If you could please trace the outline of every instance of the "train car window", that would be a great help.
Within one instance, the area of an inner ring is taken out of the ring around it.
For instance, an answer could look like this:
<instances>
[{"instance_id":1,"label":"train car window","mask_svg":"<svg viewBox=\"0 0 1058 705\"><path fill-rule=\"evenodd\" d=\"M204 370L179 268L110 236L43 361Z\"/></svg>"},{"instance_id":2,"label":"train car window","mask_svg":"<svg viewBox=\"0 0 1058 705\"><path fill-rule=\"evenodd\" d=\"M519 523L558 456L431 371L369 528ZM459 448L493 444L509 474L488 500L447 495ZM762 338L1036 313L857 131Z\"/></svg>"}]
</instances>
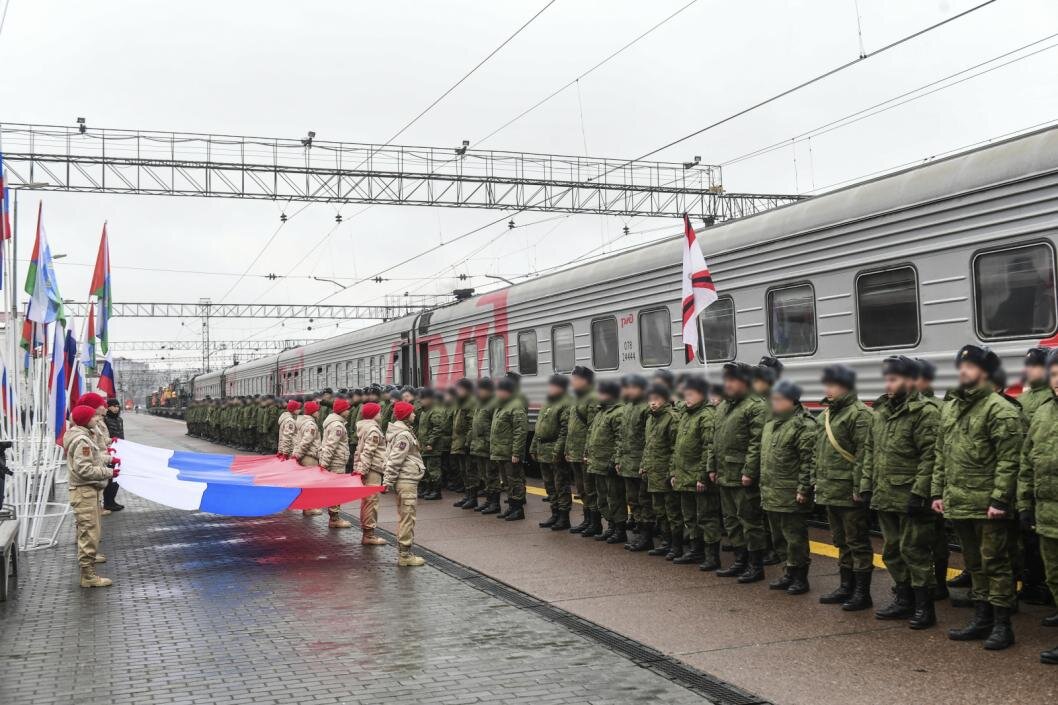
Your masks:
<instances>
[{"instance_id":1,"label":"train car window","mask_svg":"<svg viewBox=\"0 0 1058 705\"><path fill-rule=\"evenodd\" d=\"M918 291L916 271L911 267L905 266L881 271L860 274L856 280L857 323L860 345L865 348L888 348L912 346L918 344L920 331Z\"/></svg>"},{"instance_id":2,"label":"train car window","mask_svg":"<svg viewBox=\"0 0 1058 705\"><path fill-rule=\"evenodd\" d=\"M698 354L699 361L703 362L707 360L711 362L735 360L736 354L736 337L735 314L733 299L729 296L721 296L718 300L704 310L699 319L701 338L704 342L704 360L701 349Z\"/></svg>"},{"instance_id":3,"label":"train car window","mask_svg":"<svg viewBox=\"0 0 1058 705\"><path fill-rule=\"evenodd\" d=\"M639 315L639 332L640 358L642 366L647 367L668 366L672 360L672 337L670 313L667 307L645 311L641 311Z\"/></svg>"},{"instance_id":4,"label":"train car window","mask_svg":"<svg viewBox=\"0 0 1058 705\"><path fill-rule=\"evenodd\" d=\"M816 321L814 295L813 287L808 284L801 284L768 291L767 298L769 325L768 333L770 350L773 355L780 356L801 355L814 353L816 348Z\"/></svg>"},{"instance_id":5,"label":"train car window","mask_svg":"<svg viewBox=\"0 0 1058 705\"><path fill-rule=\"evenodd\" d=\"M371 357L368 359L369 367L369 383L378 383L377 364L377 357Z\"/></svg>"},{"instance_id":6,"label":"train car window","mask_svg":"<svg viewBox=\"0 0 1058 705\"><path fill-rule=\"evenodd\" d=\"M489 374L494 380L504 376L507 370L507 355L505 339L501 336L494 336L489 339Z\"/></svg>"},{"instance_id":7,"label":"train car window","mask_svg":"<svg viewBox=\"0 0 1058 705\"><path fill-rule=\"evenodd\" d=\"M591 336L593 365L596 370L617 369L619 365L619 353L618 330L616 318L594 319L591 324Z\"/></svg>"},{"instance_id":8,"label":"train car window","mask_svg":"<svg viewBox=\"0 0 1058 705\"><path fill-rule=\"evenodd\" d=\"M537 334L535 330L523 331L518 333L518 370L521 375L536 375L538 366L538 347Z\"/></svg>"},{"instance_id":9,"label":"train car window","mask_svg":"<svg viewBox=\"0 0 1058 705\"><path fill-rule=\"evenodd\" d=\"M575 367L575 350L573 326L569 324L553 326L551 334L552 342L552 362L553 370L557 373L568 373Z\"/></svg>"},{"instance_id":10,"label":"train car window","mask_svg":"<svg viewBox=\"0 0 1058 705\"><path fill-rule=\"evenodd\" d=\"M463 364L464 376L469 379L476 379L479 377L478 366L478 347L476 342L470 341L464 341L463 346Z\"/></svg>"},{"instance_id":11,"label":"train car window","mask_svg":"<svg viewBox=\"0 0 1058 705\"><path fill-rule=\"evenodd\" d=\"M365 377L365 360L361 358L356 361L357 369L357 379L356 386L361 387L365 386L370 382Z\"/></svg>"},{"instance_id":12,"label":"train car window","mask_svg":"<svg viewBox=\"0 0 1058 705\"><path fill-rule=\"evenodd\" d=\"M985 339L1047 336L1056 331L1056 303L1054 253L1050 245L1039 243L978 254L973 262L976 323L979 336Z\"/></svg>"}]
</instances>

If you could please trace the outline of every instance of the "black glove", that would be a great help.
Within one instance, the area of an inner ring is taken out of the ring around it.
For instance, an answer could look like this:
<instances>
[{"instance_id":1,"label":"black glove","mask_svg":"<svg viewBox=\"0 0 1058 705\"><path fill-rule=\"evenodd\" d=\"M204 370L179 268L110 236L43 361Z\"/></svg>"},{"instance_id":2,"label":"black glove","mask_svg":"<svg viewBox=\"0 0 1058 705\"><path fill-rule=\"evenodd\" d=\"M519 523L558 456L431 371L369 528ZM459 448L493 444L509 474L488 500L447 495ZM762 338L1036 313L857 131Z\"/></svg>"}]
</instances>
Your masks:
<instances>
[{"instance_id":1,"label":"black glove","mask_svg":"<svg viewBox=\"0 0 1058 705\"><path fill-rule=\"evenodd\" d=\"M910 517L915 517L923 515L929 511L929 503L926 498L912 494L909 498L907 508L907 515Z\"/></svg>"},{"instance_id":2,"label":"black glove","mask_svg":"<svg viewBox=\"0 0 1058 705\"><path fill-rule=\"evenodd\" d=\"M1034 510L1022 510L1018 515L1020 526L1023 530L1028 532L1034 530L1036 523Z\"/></svg>"}]
</instances>

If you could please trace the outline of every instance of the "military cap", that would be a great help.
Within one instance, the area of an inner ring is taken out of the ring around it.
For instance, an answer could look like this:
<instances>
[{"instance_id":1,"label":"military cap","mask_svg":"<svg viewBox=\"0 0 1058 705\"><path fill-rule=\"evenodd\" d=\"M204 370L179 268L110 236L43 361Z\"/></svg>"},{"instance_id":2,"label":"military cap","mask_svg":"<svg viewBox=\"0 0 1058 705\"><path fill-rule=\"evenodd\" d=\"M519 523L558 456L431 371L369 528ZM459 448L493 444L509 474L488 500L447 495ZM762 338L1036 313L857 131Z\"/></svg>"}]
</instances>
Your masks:
<instances>
[{"instance_id":1,"label":"military cap","mask_svg":"<svg viewBox=\"0 0 1058 705\"><path fill-rule=\"evenodd\" d=\"M752 367L746 363L740 362L727 362L722 369L722 374L724 378L732 378L740 380L749 384L752 380L754 375Z\"/></svg>"},{"instance_id":2,"label":"military cap","mask_svg":"<svg viewBox=\"0 0 1058 705\"><path fill-rule=\"evenodd\" d=\"M615 399L620 396L620 385L616 382L612 380L606 380L599 383L597 390L598 394L610 397Z\"/></svg>"},{"instance_id":3,"label":"military cap","mask_svg":"<svg viewBox=\"0 0 1058 705\"><path fill-rule=\"evenodd\" d=\"M498 390L513 393L516 389L517 385L510 377L503 377L496 383L496 387Z\"/></svg>"},{"instance_id":4,"label":"military cap","mask_svg":"<svg viewBox=\"0 0 1058 705\"><path fill-rule=\"evenodd\" d=\"M106 403L107 407L120 406L120 403L118 399L114 398L109 398Z\"/></svg>"},{"instance_id":5,"label":"military cap","mask_svg":"<svg viewBox=\"0 0 1058 705\"><path fill-rule=\"evenodd\" d=\"M322 390L321 394L334 394L334 390L332 388L328 387Z\"/></svg>"},{"instance_id":6,"label":"military cap","mask_svg":"<svg viewBox=\"0 0 1058 705\"><path fill-rule=\"evenodd\" d=\"M773 389L773 393L784 397L795 403L799 403L802 395L802 389L796 384L789 380L778 380Z\"/></svg>"},{"instance_id":7,"label":"military cap","mask_svg":"<svg viewBox=\"0 0 1058 705\"><path fill-rule=\"evenodd\" d=\"M400 400L402 392L396 388L392 388L389 393L391 400L398 401Z\"/></svg>"},{"instance_id":8,"label":"military cap","mask_svg":"<svg viewBox=\"0 0 1058 705\"><path fill-rule=\"evenodd\" d=\"M1007 385L1007 373L1001 366L989 373L989 380L998 390L1004 390Z\"/></svg>"},{"instance_id":9,"label":"military cap","mask_svg":"<svg viewBox=\"0 0 1058 705\"><path fill-rule=\"evenodd\" d=\"M916 358L915 361L919 368L919 378L929 381L933 381L936 376L936 366L931 362L922 358Z\"/></svg>"},{"instance_id":10,"label":"military cap","mask_svg":"<svg viewBox=\"0 0 1058 705\"><path fill-rule=\"evenodd\" d=\"M838 364L824 367L821 380L825 384L835 384L851 390L855 388L856 382L856 372L847 366Z\"/></svg>"},{"instance_id":11,"label":"military cap","mask_svg":"<svg viewBox=\"0 0 1058 705\"><path fill-rule=\"evenodd\" d=\"M987 346L979 346L971 344L967 344L962 347L957 354L955 360L956 367L965 362L974 365L982 369L986 374L991 375L1000 365L1000 361L997 355Z\"/></svg>"},{"instance_id":12,"label":"military cap","mask_svg":"<svg viewBox=\"0 0 1058 705\"><path fill-rule=\"evenodd\" d=\"M763 367L772 369L775 373L775 378L777 379L781 376L784 366L780 360L772 356L764 355L760 360L757 367Z\"/></svg>"},{"instance_id":13,"label":"military cap","mask_svg":"<svg viewBox=\"0 0 1058 705\"><path fill-rule=\"evenodd\" d=\"M709 384L705 377L697 375L687 375L684 380L683 383L685 389L696 391L704 396L708 394L709 388Z\"/></svg>"},{"instance_id":14,"label":"military cap","mask_svg":"<svg viewBox=\"0 0 1058 705\"><path fill-rule=\"evenodd\" d=\"M424 388L420 390L419 397L422 399L435 399L437 395L434 389L428 388Z\"/></svg>"},{"instance_id":15,"label":"military cap","mask_svg":"<svg viewBox=\"0 0 1058 705\"><path fill-rule=\"evenodd\" d=\"M882 369L883 375L895 375L914 379L918 377L920 373L918 364L910 358L903 355L889 356L882 362Z\"/></svg>"},{"instance_id":16,"label":"military cap","mask_svg":"<svg viewBox=\"0 0 1058 705\"><path fill-rule=\"evenodd\" d=\"M455 386L458 388L461 388L468 391L472 391L474 387L473 383L470 379L466 378L462 378L457 381Z\"/></svg>"},{"instance_id":17,"label":"military cap","mask_svg":"<svg viewBox=\"0 0 1058 705\"><path fill-rule=\"evenodd\" d=\"M399 389L401 393L416 393L416 388L410 385L405 385Z\"/></svg>"},{"instance_id":18,"label":"military cap","mask_svg":"<svg viewBox=\"0 0 1058 705\"><path fill-rule=\"evenodd\" d=\"M564 390L568 389L569 383L569 379L565 375L559 374L554 374L549 378L548 383L549 385L558 387Z\"/></svg>"},{"instance_id":19,"label":"military cap","mask_svg":"<svg viewBox=\"0 0 1058 705\"><path fill-rule=\"evenodd\" d=\"M758 379L766 382L769 384L773 384L777 381L778 377L776 370L772 367L761 364L753 368L753 373L754 379Z\"/></svg>"},{"instance_id":20,"label":"military cap","mask_svg":"<svg viewBox=\"0 0 1058 705\"><path fill-rule=\"evenodd\" d=\"M348 394L350 390L347 388L339 388L337 391L338 394Z\"/></svg>"},{"instance_id":21,"label":"military cap","mask_svg":"<svg viewBox=\"0 0 1058 705\"><path fill-rule=\"evenodd\" d=\"M1058 364L1058 347L1050 350L1047 357L1047 366L1049 367L1055 364Z\"/></svg>"},{"instance_id":22,"label":"military cap","mask_svg":"<svg viewBox=\"0 0 1058 705\"><path fill-rule=\"evenodd\" d=\"M648 390L648 396L656 396L669 399L671 394L671 388L663 383L652 383Z\"/></svg>"},{"instance_id":23,"label":"military cap","mask_svg":"<svg viewBox=\"0 0 1058 705\"><path fill-rule=\"evenodd\" d=\"M653 380L659 380L671 389L675 383L675 376L672 371L666 368L656 370L653 374Z\"/></svg>"},{"instance_id":24,"label":"military cap","mask_svg":"<svg viewBox=\"0 0 1058 705\"><path fill-rule=\"evenodd\" d=\"M620 381L621 387L635 387L646 390L648 384L646 378L641 375L633 373L623 376Z\"/></svg>"},{"instance_id":25,"label":"military cap","mask_svg":"<svg viewBox=\"0 0 1058 705\"><path fill-rule=\"evenodd\" d=\"M1041 346L1037 346L1029 349L1026 353L1024 364L1027 366L1042 366L1046 365L1050 349Z\"/></svg>"},{"instance_id":26,"label":"military cap","mask_svg":"<svg viewBox=\"0 0 1058 705\"><path fill-rule=\"evenodd\" d=\"M489 377L485 377L477 381L477 389L481 390L494 391L494 384Z\"/></svg>"},{"instance_id":27,"label":"military cap","mask_svg":"<svg viewBox=\"0 0 1058 705\"><path fill-rule=\"evenodd\" d=\"M594 371L587 367L578 365L574 367L571 373L571 376L580 378L590 383L594 381Z\"/></svg>"}]
</instances>

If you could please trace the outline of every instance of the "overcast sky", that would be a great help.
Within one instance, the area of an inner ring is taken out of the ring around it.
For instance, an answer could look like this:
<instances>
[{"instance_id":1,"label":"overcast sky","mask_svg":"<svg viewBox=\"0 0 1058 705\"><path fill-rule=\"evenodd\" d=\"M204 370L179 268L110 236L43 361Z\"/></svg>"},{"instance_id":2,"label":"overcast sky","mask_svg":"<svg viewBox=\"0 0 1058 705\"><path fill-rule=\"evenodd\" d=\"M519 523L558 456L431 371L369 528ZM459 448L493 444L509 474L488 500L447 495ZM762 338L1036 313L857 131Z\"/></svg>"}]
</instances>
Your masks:
<instances>
[{"instance_id":1,"label":"overcast sky","mask_svg":"<svg viewBox=\"0 0 1058 705\"><path fill-rule=\"evenodd\" d=\"M0 0L10 6L0 39L0 121L66 125L83 115L90 126L294 137L314 129L319 139L383 143L543 6L547 0L378 2L250 1L158 3L123 1ZM116 300L312 303L337 288L307 278L367 276L405 257L502 216L498 211L376 206L351 219L363 206L310 205L284 225L249 276L227 293L278 226L282 204L257 201L43 193L45 220L53 250L69 255L56 264L64 297L84 299L102 222L108 219ZM489 148L621 158L635 157L860 55L854 0L699 0L679 16L602 68L482 144ZM1058 36L1003 60L1045 51L834 131L723 168L727 191L806 193L1058 118ZM1000 0L984 9L656 156L678 162L696 155L715 165L782 141L1058 32L1058 4L1051 0ZM480 139L688 2L684 0L558 0L511 43L396 141L403 144L447 146ZM575 215L515 229L495 226L390 273L397 280L356 286L330 299L330 303L380 302L386 294L450 292L459 274L518 277L565 262L620 237L626 223L636 233L609 246L619 248L665 234L665 221ZM980 0L859 0L863 48L869 52L974 5ZM213 339L299 338L349 330L362 323L316 324L241 319L214 321ZM199 321L117 319L112 326L114 340L198 339ZM22 194L21 234L31 234L37 194ZM332 228L327 243L293 272L290 266ZM492 240L493 244L454 269L444 269ZM518 215L521 225L548 218L544 213ZM269 273L294 275L275 284L262 276ZM215 273L189 274L128 267ZM338 210L346 221L334 230Z\"/></svg>"}]
</instances>

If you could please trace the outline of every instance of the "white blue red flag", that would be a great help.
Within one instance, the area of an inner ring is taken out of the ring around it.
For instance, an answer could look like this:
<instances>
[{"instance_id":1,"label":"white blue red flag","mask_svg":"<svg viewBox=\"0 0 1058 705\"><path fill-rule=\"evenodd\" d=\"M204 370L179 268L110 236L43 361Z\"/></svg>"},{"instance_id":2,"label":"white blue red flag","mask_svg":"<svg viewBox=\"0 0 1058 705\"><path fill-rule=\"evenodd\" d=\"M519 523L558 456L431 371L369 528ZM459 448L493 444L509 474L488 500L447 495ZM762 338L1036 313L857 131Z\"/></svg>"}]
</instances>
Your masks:
<instances>
[{"instance_id":1,"label":"white blue red flag","mask_svg":"<svg viewBox=\"0 0 1058 705\"><path fill-rule=\"evenodd\" d=\"M38 212L36 236L28 269L25 290L30 297L27 308L26 325L23 330L22 346L27 349L34 348L39 337L33 330L34 324L42 325L58 321L65 327L65 316L62 297L59 291L51 253L43 223L41 203Z\"/></svg>"},{"instance_id":2,"label":"white blue red flag","mask_svg":"<svg viewBox=\"0 0 1058 705\"><path fill-rule=\"evenodd\" d=\"M698 316L710 305L718 299L717 292L688 215L684 214L685 235L683 257L682 300L682 338L685 348L685 362L689 364L700 353L704 359Z\"/></svg>"},{"instance_id":3,"label":"white blue red flag","mask_svg":"<svg viewBox=\"0 0 1058 705\"><path fill-rule=\"evenodd\" d=\"M99 373L99 377L97 383L98 389L104 393L107 397L114 398L117 396L116 389L116 376L111 356L108 352L104 358Z\"/></svg>"},{"instance_id":4,"label":"white blue red flag","mask_svg":"<svg viewBox=\"0 0 1058 705\"><path fill-rule=\"evenodd\" d=\"M49 395L48 418L49 428L53 431L56 443L61 445L67 422L67 379L65 371L65 333L63 325L57 323L53 325L54 333L52 340L52 353L49 378Z\"/></svg>"},{"instance_id":5,"label":"white blue red flag","mask_svg":"<svg viewBox=\"0 0 1058 705\"><path fill-rule=\"evenodd\" d=\"M90 296L96 296L99 311L97 336L100 341L101 350L105 355L108 351L109 339L109 321L112 315L113 303L112 298L109 248L106 223L104 224L90 288Z\"/></svg>"}]
</instances>

